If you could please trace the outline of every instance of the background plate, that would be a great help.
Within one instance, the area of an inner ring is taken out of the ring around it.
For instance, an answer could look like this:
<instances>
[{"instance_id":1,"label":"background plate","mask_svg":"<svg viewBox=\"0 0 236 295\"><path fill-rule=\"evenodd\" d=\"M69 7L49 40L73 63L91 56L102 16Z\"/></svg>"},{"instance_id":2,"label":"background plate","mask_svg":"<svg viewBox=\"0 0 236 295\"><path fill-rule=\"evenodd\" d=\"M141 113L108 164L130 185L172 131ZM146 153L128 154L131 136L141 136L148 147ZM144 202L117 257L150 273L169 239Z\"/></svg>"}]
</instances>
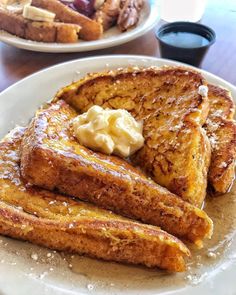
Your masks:
<instances>
[{"instance_id":1,"label":"background plate","mask_svg":"<svg viewBox=\"0 0 236 295\"><path fill-rule=\"evenodd\" d=\"M235 196L231 195L215 200L217 214L213 216L218 222L215 228L216 238L224 238L224 243L217 245L220 255L216 260L209 259L208 264L201 263L201 257L206 256L208 249L193 252L194 265L189 264L189 270L183 274L168 274L162 271L104 262L83 257L60 254L31 244L14 240L0 236L0 294L13 295L32 294L36 295L83 294L90 294L113 295L117 294L136 295L172 294L185 295L209 294L220 295L235 295L236 259L235 217L236 207ZM85 73L130 66L146 66L179 65L175 62L161 59L138 56L107 56L84 59L69 62L52 67L37 73L15 84L0 94L0 137L2 137L17 124L22 125L27 124L37 108L46 101L52 98L61 87L84 76ZM209 73L201 71L209 82L226 87L231 90L232 94L236 98L236 87ZM224 212L228 206L227 217L229 225L223 233ZM35 252L39 256L37 261L30 258ZM212 241L211 250L216 252L216 247ZM51 257L47 257L48 252L52 253ZM220 250L223 246L224 251Z\"/></svg>"},{"instance_id":2,"label":"background plate","mask_svg":"<svg viewBox=\"0 0 236 295\"><path fill-rule=\"evenodd\" d=\"M48 43L36 42L20 38L3 31L0 31L0 40L8 44L16 47L33 51L46 52L56 53L77 52L88 51L102 49L119 45L135 39L144 34L148 31L153 28L159 19L159 6L157 0L145 0L145 5L142 11L139 23L138 23L137 27L126 32L122 33L115 27L105 32L103 37L99 40L93 41L84 41L80 40L78 43L70 44L52 43Z\"/></svg>"}]
</instances>

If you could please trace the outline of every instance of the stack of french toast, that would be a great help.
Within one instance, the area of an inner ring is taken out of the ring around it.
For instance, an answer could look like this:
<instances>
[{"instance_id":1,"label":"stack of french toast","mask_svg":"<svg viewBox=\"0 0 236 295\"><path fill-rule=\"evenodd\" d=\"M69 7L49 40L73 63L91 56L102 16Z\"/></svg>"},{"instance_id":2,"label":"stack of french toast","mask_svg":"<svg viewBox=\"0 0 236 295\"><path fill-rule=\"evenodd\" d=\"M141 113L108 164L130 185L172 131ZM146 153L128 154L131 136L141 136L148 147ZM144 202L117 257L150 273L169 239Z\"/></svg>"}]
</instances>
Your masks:
<instances>
[{"instance_id":1,"label":"stack of french toast","mask_svg":"<svg viewBox=\"0 0 236 295\"><path fill-rule=\"evenodd\" d=\"M189 242L201 247L205 238L210 238L213 231L213 224L211 218L202 210L207 190L213 195L226 193L230 188L234 178L234 170L236 155L236 124L234 120L234 102L228 90L209 84L199 72L184 67L140 68L135 67L92 74L60 90L51 102L39 109L27 127L16 127L0 142L0 233L11 237L28 241L57 250L76 253L110 261L145 265L149 267L156 267L175 272L184 271L186 267L186 260L191 254L184 242ZM71 121L94 105L112 109L125 109L137 120L143 123L144 146L128 159L96 152L80 144L71 130Z\"/></svg>"}]
</instances>

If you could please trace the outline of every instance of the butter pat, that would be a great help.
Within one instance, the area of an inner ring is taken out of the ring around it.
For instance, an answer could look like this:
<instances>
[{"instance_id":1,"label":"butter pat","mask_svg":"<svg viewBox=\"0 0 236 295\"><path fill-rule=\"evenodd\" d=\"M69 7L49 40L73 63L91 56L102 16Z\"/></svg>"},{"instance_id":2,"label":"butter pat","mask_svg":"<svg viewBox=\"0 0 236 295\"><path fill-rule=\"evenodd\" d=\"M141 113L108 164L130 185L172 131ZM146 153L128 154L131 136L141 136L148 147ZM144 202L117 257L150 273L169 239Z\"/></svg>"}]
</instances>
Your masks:
<instances>
[{"instance_id":1,"label":"butter pat","mask_svg":"<svg viewBox=\"0 0 236 295\"><path fill-rule=\"evenodd\" d=\"M125 110L116 110L104 109L99 106L93 106L85 113L76 117L72 122L73 131L80 144L85 146L95 151L99 151L106 154L115 154L124 157L130 156L142 147L144 143L144 139L142 134L143 126L141 122L137 122L131 114Z\"/></svg>"}]
</instances>

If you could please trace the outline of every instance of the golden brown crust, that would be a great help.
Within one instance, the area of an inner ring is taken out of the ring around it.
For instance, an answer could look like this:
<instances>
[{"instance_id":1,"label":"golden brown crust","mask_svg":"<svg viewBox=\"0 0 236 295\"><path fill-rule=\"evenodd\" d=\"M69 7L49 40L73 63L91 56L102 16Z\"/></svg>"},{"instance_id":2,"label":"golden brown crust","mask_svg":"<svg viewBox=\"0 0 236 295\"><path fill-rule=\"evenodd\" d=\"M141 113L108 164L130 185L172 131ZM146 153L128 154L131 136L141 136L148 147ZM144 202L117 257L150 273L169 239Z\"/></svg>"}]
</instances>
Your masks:
<instances>
[{"instance_id":1,"label":"golden brown crust","mask_svg":"<svg viewBox=\"0 0 236 295\"><path fill-rule=\"evenodd\" d=\"M120 108L128 110L138 120L143 120L145 144L143 148L133 156L132 162L143 168L158 184L166 187L187 201L197 206L201 206L206 194L207 179L206 174L210 157L210 152L208 138L203 133L202 125L205 121L209 110L208 99L198 94L199 86L207 84L200 73L182 67L169 67L157 68L153 67L144 69L134 68L124 69L88 75L87 77L64 88L58 93L56 99L63 99L79 112L83 112L93 105L98 105L115 109Z\"/></svg>"},{"instance_id":2,"label":"golden brown crust","mask_svg":"<svg viewBox=\"0 0 236 295\"><path fill-rule=\"evenodd\" d=\"M78 42L78 37L81 27L77 25L72 24L58 23L57 22L56 29L57 29L56 42L61 43L74 43Z\"/></svg>"},{"instance_id":3,"label":"golden brown crust","mask_svg":"<svg viewBox=\"0 0 236 295\"><path fill-rule=\"evenodd\" d=\"M75 24L79 25L81 28L80 34L80 38L88 41L95 40L99 39L101 37L103 32L101 24L89 18L84 15L72 10L72 9L68 7L63 4L58 0L33 0L32 5L51 11L56 14L57 20L58 18L61 22Z\"/></svg>"},{"instance_id":4,"label":"golden brown crust","mask_svg":"<svg viewBox=\"0 0 236 295\"><path fill-rule=\"evenodd\" d=\"M215 85L209 84L208 85L208 94L210 106L210 108L208 117L218 117L220 116L226 119L233 119L235 112L235 104L231 95L230 91L224 88Z\"/></svg>"},{"instance_id":5,"label":"golden brown crust","mask_svg":"<svg viewBox=\"0 0 236 295\"><path fill-rule=\"evenodd\" d=\"M220 87L212 85L208 85L209 91L210 112L207 120L205 126L206 131L211 143L212 151L212 158L208 176L211 192L215 194L226 193L230 188L235 176L236 145L236 123L233 119L235 109L235 105L229 91Z\"/></svg>"},{"instance_id":6,"label":"golden brown crust","mask_svg":"<svg viewBox=\"0 0 236 295\"><path fill-rule=\"evenodd\" d=\"M78 25L53 22L52 23L42 22L34 22L27 20L20 15L16 15L12 13L0 8L0 28L10 33L25 39L33 41L54 43L52 42L65 43L73 43L78 42L78 35L80 28Z\"/></svg>"},{"instance_id":7,"label":"golden brown crust","mask_svg":"<svg viewBox=\"0 0 236 295\"><path fill-rule=\"evenodd\" d=\"M160 226L167 231L180 237L198 243L205 237L211 235L212 227L212 223L205 213L197 208L183 201L179 198L153 182L148 180L140 171L130 165L125 161L117 157L109 156L94 152L80 145L74 138L70 130L69 123L76 115L75 111L63 101L51 105L48 109L39 111L31 123L24 137L21 165L22 176L31 183L44 187L50 190L57 189L62 192L96 204L104 208L112 210L118 213L156 225Z\"/></svg>"},{"instance_id":8,"label":"golden brown crust","mask_svg":"<svg viewBox=\"0 0 236 295\"><path fill-rule=\"evenodd\" d=\"M50 25L45 26L45 24L40 22L27 22L25 29L25 34L24 38L28 40L36 41L41 42L51 42L49 43L55 42L56 38L56 27L52 25L48 24Z\"/></svg>"},{"instance_id":9,"label":"golden brown crust","mask_svg":"<svg viewBox=\"0 0 236 295\"><path fill-rule=\"evenodd\" d=\"M76 201L70 198L53 193L34 187L26 186L20 176L20 170L19 166L20 158L20 145L25 128L17 128L10 133L0 144L0 233L15 238L25 240L54 249L88 255L92 257L108 260L137 264L143 264L149 267L158 267L172 271L183 271L185 267L184 257L191 255L185 245L176 238L156 227L141 224L116 215L108 211L103 210L86 203Z\"/></svg>"}]
</instances>

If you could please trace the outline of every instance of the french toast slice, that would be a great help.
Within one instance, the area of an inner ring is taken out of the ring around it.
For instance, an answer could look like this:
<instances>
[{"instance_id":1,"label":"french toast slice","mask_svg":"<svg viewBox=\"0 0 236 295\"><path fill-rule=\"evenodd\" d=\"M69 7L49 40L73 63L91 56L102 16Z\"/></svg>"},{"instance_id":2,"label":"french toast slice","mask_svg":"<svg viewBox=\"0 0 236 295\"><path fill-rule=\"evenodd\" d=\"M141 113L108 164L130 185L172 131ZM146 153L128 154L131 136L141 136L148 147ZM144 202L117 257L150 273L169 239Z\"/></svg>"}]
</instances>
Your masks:
<instances>
[{"instance_id":1,"label":"french toast slice","mask_svg":"<svg viewBox=\"0 0 236 295\"><path fill-rule=\"evenodd\" d=\"M116 215L110 212L80 201L76 201L71 198L54 193L38 188L26 185L20 175L20 163L21 143L25 128L18 127L11 132L4 140L0 142L0 234L27 241L54 249L82 254L110 261L122 262L136 264L141 264L151 267L157 267L173 271L185 271L185 258L191 254L186 246L176 238L163 231L157 227L141 224Z\"/></svg>"},{"instance_id":2,"label":"french toast slice","mask_svg":"<svg viewBox=\"0 0 236 295\"><path fill-rule=\"evenodd\" d=\"M29 40L41 42L46 42L51 43L55 42L62 43L73 43L78 42L78 34L80 30L80 26L73 24L68 24L56 22L48 23L50 22L39 22L27 20L21 15L16 14L8 11L0 7L0 29L8 32L22 38Z\"/></svg>"},{"instance_id":3,"label":"french toast slice","mask_svg":"<svg viewBox=\"0 0 236 295\"><path fill-rule=\"evenodd\" d=\"M154 181L163 186L192 204L201 207L206 194L207 180L207 174L210 162L210 143L202 126L205 122L209 108L208 98L199 95L199 87L206 84L200 73L182 67L168 67L158 68L153 67L143 69L133 68L90 74L85 78L66 87L59 91L54 101L58 99L63 99L80 113L87 111L93 104L114 109L126 109L138 120L142 120L144 128L143 135L145 139L144 147L134 155L131 160L142 168L152 177Z\"/></svg>"},{"instance_id":4,"label":"french toast slice","mask_svg":"<svg viewBox=\"0 0 236 295\"><path fill-rule=\"evenodd\" d=\"M60 21L64 23L75 24L81 27L80 34L79 34L81 39L88 41L96 40L102 37L103 32L103 28L101 24L97 21L93 20L86 16L68 7L62 3L58 0L32 0L32 5L38 7L48 10L56 14L56 18Z\"/></svg>"},{"instance_id":5,"label":"french toast slice","mask_svg":"<svg viewBox=\"0 0 236 295\"><path fill-rule=\"evenodd\" d=\"M210 111L205 126L206 131L211 143L212 151L212 157L208 175L211 193L215 194L226 193L230 188L235 177L236 146L236 123L233 119L235 111L235 105L232 96L228 90L214 85L208 85L208 94L210 106Z\"/></svg>"},{"instance_id":6,"label":"french toast slice","mask_svg":"<svg viewBox=\"0 0 236 295\"><path fill-rule=\"evenodd\" d=\"M30 124L28 129L25 134L22 145L21 172L25 180L32 184L51 190L57 190L61 192L95 204L104 208L126 216L140 220L144 222L159 226L166 231L179 237L196 243L200 245L204 237L210 237L212 230L212 222L205 212L182 200L176 196L147 178L138 170L121 158L106 155L92 151L80 145L77 140L73 137L73 133L70 127L71 120L75 118L77 114L65 101L61 101L52 104L46 109L39 110Z\"/></svg>"}]
</instances>

